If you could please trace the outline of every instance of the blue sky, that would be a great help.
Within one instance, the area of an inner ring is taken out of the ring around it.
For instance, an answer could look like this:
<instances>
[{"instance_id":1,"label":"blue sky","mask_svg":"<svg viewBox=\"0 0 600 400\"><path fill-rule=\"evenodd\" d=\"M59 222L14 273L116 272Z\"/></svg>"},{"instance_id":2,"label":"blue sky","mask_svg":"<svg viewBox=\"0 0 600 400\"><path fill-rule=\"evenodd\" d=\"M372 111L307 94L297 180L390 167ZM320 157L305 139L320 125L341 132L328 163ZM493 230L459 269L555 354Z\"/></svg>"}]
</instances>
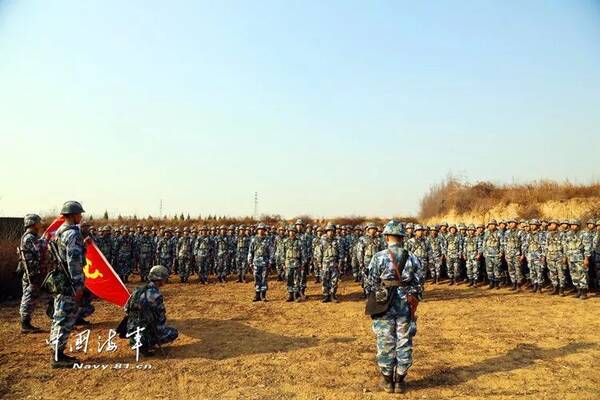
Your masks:
<instances>
[{"instance_id":1,"label":"blue sky","mask_svg":"<svg viewBox=\"0 0 600 400\"><path fill-rule=\"evenodd\" d=\"M268 214L330 216L358 214L376 216L415 214L426 190L452 172L473 181L518 182L544 178L585 182L600 179L600 3L596 1L224 1L0 1L0 215L9 216L30 212L53 213L67 199L79 199L91 213L158 214L160 198L167 213L251 215L254 191L259 192L259 212Z\"/></svg>"}]
</instances>

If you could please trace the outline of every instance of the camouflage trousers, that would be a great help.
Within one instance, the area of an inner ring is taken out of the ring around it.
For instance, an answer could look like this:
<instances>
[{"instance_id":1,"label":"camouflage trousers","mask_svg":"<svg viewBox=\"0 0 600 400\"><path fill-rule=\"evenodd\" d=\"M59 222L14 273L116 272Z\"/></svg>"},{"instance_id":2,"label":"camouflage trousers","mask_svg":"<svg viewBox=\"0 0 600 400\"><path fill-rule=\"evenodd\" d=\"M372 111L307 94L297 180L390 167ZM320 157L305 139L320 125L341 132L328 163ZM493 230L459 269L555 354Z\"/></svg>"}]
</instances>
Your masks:
<instances>
[{"instance_id":1,"label":"camouflage trousers","mask_svg":"<svg viewBox=\"0 0 600 400\"><path fill-rule=\"evenodd\" d=\"M453 279L459 279L460 277L460 266L459 259L456 257L447 257L446 261L448 278Z\"/></svg>"},{"instance_id":2,"label":"camouflage trousers","mask_svg":"<svg viewBox=\"0 0 600 400\"><path fill-rule=\"evenodd\" d=\"M95 308L93 304L92 303L92 294L87 288L85 289L84 290L84 295L82 299L81 304L78 311L78 319L81 318L85 318L91 315L92 315L95 310Z\"/></svg>"},{"instance_id":3,"label":"camouflage trousers","mask_svg":"<svg viewBox=\"0 0 600 400\"><path fill-rule=\"evenodd\" d=\"M431 278L438 278L440 277L443 263L443 260L441 256L439 257L434 257L430 263L428 265L430 273Z\"/></svg>"},{"instance_id":4,"label":"camouflage trousers","mask_svg":"<svg viewBox=\"0 0 600 400\"><path fill-rule=\"evenodd\" d=\"M21 321L30 320L36 305L40 296L40 286L36 283L30 283L25 276L23 276L22 283L22 296L19 310Z\"/></svg>"},{"instance_id":5,"label":"camouflage trousers","mask_svg":"<svg viewBox=\"0 0 600 400\"><path fill-rule=\"evenodd\" d=\"M523 279L523 274L521 268L521 262L520 255L507 255L506 260L508 272L512 284L520 284Z\"/></svg>"},{"instance_id":6,"label":"camouflage trousers","mask_svg":"<svg viewBox=\"0 0 600 400\"><path fill-rule=\"evenodd\" d=\"M200 255L201 256L196 256L196 262L198 273L200 280L200 281L204 282L208 280L209 268L209 257L205 255L204 256Z\"/></svg>"},{"instance_id":7,"label":"camouflage trousers","mask_svg":"<svg viewBox=\"0 0 600 400\"><path fill-rule=\"evenodd\" d=\"M156 345L157 343L164 344L172 342L178 337L178 330L174 327L167 326L163 325L164 326L158 326L156 330L158 337L153 340Z\"/></svg>"},{"instance_id":8,"label":"camouflage trousers","mask_svg":"<svg viewBox=\"0 0 600 400\"><path fill-rule=\"evenodd\" d=\"M407 301L397 297L388 310L383 316L373 319L372 326L373 331L376 337L376 345L377 349L376 360L381 373L387 376L391 376L395 372L400 375L405 375L413 363L412 352L413 348L412 339L416 332L416 323L411 324L410 315L410 309Z\"/></svg>"},{"instance_id":9,"label":"camouflage trousers","mask_svg":"<svg viewBox=\"0 0 600 400\"><path fill-rule=\"evenodd\" d=\"M313 258L313 271L315 278L320 278L321 274L321 266L317 258Z\"/></svg>"},{"instance_id":10,"label":"camouflage trousers","mask_svg":"<svg viewBox=\"0 0 600 400\"><path fill-rule=\"evenodd\" d=\"M133 261L130 255L126 255L122 256L117 257L117 266L116 271L119 276L122 279L126 279L132 272L132 261Z\"/></svg>"},{"instance_id":11,"label":"camouflage trousers","mask_svg":"<svg viewBox=\"0 0 600 400\"><path fill-rule=\"evenodd\" d=\"M300 291L302 283L301 270L300 266L289 266L286 268L287 280L287 291L290 293L296 293Z\"/></svg>"},{"instance_id":12,"label":"camouflage trousers","mask_svg":"<svg viewBox=\"0 0 600 400\"><path fill-rule=\"evenodd\" d=\"M52 324L50 332L49 344L51 348L60 350L65 348L70 333L73 329L79 313L79 307L72 296L61 295L54 296L54 311L52 319Z\"/></svg>"},{"instance_id":13,"label":"camouflage trousers","mask_svg":"<svg viewBox=\"0 0 600 400\"><path fill-rule=\"evenodd\" d=\"M236 268L238 276L240 279L244 279L248 267L247 258L247 254L242 254L237 255L236 264Z\"/></svg>"},{"instance_id":14,"label":"camouflage trousers","mask_svg":"<svg viewBox=\"0 0 600 400\"><path fill-rule=\"evenodd\" d=\"M236 266L235 263L235 256L234 252L230 251L227 253L226 260L226 267L227 275L235 273Z\"/></svg>"},{"instance_id":15,"label":"camouflage trousers","mask_svg":"<svg viewBox=\"0 0 600 400\"><path fill-rule=\"evenodd\" d=\"M149 254L142 254L140 255L139 264L139 273L143 280L146 280L150 269L151 269L152 265L152 256Z\"/></svg>"},{"instance_id":16,"label":"camouflage trousers","mask_svg":"<svg viewBox=\"0 0 600 400\"><path fill-rule=\"evenodd\" d=\"M224 279L227 275L228 273L227 268L227 264L226 255L222 254L224 255L218 255L216 261L215 271L218 277Z\"/></svg>"},{"instance_id":17,"label":"camouflage trousers","mask_svg":"<svg viewBox=\"0 0 600 400\"><path fill-rule=\"evenodd\" d=\"M544 285L544 265L542 259L538 258L533 258L528 257L530 273L530 280L532 284Z\"/></svg>"},{"instance_id":18,"label":"camouflage trousers","mask_svg":"<svg viewBox=\"0 0 600 400\"><path fill-rule=\"evenodd\" d=\"M193 261L191 257L179 257L178 260L178 271L180 278L181 282L183 282L187 281L192 271L193 266L192 261Z\"/></svg>"},{"instance_id":19,"label":"camouflage trousers","mask_svg":"<svg viewBox=\"0 0 600 400\"><path fill-rule=\"evenodd\" d=\"M592 268L592 269L595 273L596 283L596 288L600 290L600 253L595 252L590 259L590 264Z\"/></svg>"},{"instance_id":20,"label":"camouflage trousers","mask_svg":"<svg viewBox=\"0 0 600 400\"><path fill-rule=\"evenodd\" d=\"M351 261L352 271L354 277L356 278L360 278L361 275L360 270L360 266L357 258L353 257Z\"/></svg>"},{"instance_id":21,"label":"camouflage trousers","mask_svg":"<svg viewBox=\"0 0 600 400\"><path fill-rule=\"evenodd\" d=\"M588 289L587 271L583 265L583 259L577 258L569 258L569 270L573 284L577 289Z\"/></svg>"},{"instance_id":22,"label":"camouflage trousers","mask_svg":"<svg viewBox=\"0 0 600 400\"><path fill-rule=\"evenodd\" d=\"M553 287L559 287L563 288L565 285L565 272L564 257L558 258L553 258L555 259L547 258L547 265L549 274L549 278Z\"/></svg>"},{"instance_id":23,"label":"camouflage trousers","mask_svg":"<svg viewBox=\"0 0 600 400\"><path fill-rule=\"evenodd\" d=\"M268 290L267 275L268 277L268 266L265 264L253 264L253 272L255 284L255 292L259 292Z\"/></svg>"},{"instance_id":24,"label":"camouflage trousers","mask_svg":"<svg viewBox=\"0 0 600 400\"><path fill-rule=\"evenodd\" d=\"M471 280L477 281L479 277L479 261L474 257L468 257L466 260L466 271L467 277L470 281Z\"/></svg>"},{"instance_id":25,"label":"camouflage trousers","mask_svg":"<svg viewBox=\"0 0 600 400\"><path fill-rule=\"evenodd\" d=\"M499 256L493 256L489 255L485 257L486 272L489 282L496 281L500 281L502 277L501 260Z\"/></svg>"},{"instance_id":26,"label":"camouflage trousers","mask_svg":"<svg viewBox=\"0 0 600 400\"><path fill-rule=\"evenodd\" d=\"M159 264L167 268L170 275L173 271L172 272L173 263L173 259L168 257L162 257L158 260Z\"/></svg>"},{"instance_id":27,"label":"camouflage trousers","mask_svg":"<svg viewBox=\"0 0 600 400\"><path fill-rule=\"evenodd\" d=\"M324 295L328 295L335 294L337 290L339 277L340 272L337 266L333 263L328 263L324 262L321 270L322 288Z\"/></svg>"}]
</instances>

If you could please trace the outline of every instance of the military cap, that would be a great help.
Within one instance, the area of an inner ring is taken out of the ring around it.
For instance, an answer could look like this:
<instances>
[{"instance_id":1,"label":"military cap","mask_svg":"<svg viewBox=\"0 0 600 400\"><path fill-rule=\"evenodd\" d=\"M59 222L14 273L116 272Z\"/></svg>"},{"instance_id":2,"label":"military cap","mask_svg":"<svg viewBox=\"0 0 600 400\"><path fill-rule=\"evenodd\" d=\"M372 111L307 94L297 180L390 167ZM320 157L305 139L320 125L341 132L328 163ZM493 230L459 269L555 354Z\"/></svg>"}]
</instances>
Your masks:
<instances>
[{"instance_id":1,"label":"military cap","mask_svg":"<svg viewBox=\"0 0 600 400\"><path fill-rule=\"evenodd\" d=\"M41 222L41 218L39 215L35 214L26 214L24 218L24 227L27 228L28 228L40 222Z\"/></svg>"},{"instance_id":2,"label":"military cap","mask_svg":"<svg viewBox=\"0 0 600 400\"><path fill-rule=\"evenodd\" d=\"M148 280L152 281L156 281L165 280L169 277L169 272L167 268L161 265L154 265L150 270L148 276Z\"/></svg>"},{"instance_id":3,"label":"military cap","mask_svg":"<svg viewBox=\"0 0 600 400\"><path fill-rule=\"evenodd\" d=\"M385 225L383 232L383 235L401 236L405 236L405 232L404 225L400 222L392 220Z\"/></svg>"},{"instance_id":4,"label":"military cap","mask_svg":"<svg viewBox=\"0 0 600 400\"><path fill-rule=\"evenodd\" d=\"M80 214L85 212L82 206L79 202L75 201L68 201L63 204L60 214L64 215L79 214Z\"/></svg>"}]
</instances>

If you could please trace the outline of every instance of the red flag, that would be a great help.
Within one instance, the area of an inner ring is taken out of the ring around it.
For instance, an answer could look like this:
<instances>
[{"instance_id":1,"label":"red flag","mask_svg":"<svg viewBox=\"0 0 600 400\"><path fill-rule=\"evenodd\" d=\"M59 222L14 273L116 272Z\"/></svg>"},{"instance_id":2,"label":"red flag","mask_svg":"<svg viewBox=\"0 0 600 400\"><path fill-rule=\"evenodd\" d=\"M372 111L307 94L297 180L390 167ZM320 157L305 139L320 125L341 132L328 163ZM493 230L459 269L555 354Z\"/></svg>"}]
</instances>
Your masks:
<instances>
[{"instance_id":1,"label":"red flag","mask_svg":"<svg viewBox=\"0 0 600 400\"><path fill-rule=\"evenodd\" d=\"M117 305L123 307L129 298L130 294L126 287L94 242L90 241L87 245L86 250L86 265L84 266L85 282L85 286L93 293L100 298Z\"/></svg>"},{"instance_id":2,"label":"red flag","mask_svg":"<svg viewBox=\"0 0 600 400\"><path fill-rule=\"evenodd\" d=\"M55 235L57 231L63 224L65 220L64 215L60 215L50 224L46 230L43 235L44 238L48 240L52 239Z\"/></svg>"}]
</instances>

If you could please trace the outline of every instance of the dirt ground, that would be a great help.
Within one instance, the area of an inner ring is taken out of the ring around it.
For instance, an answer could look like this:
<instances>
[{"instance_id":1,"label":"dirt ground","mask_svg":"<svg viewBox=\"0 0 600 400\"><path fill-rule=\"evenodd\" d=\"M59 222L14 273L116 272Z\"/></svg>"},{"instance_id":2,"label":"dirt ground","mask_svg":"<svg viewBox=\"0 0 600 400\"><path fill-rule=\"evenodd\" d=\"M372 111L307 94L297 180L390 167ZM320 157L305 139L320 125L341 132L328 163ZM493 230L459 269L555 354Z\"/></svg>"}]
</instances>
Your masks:
<instances>
[{"instance_id":1,"label":"dirt ground","mask_svg":"<svg viewBox=\"0 0 600 400\"><path fill-rule=\"evenodd\" d=\"M258 399L373 399L399 397L410 399L600 399L600 377L597 372L600 355L600 298L594 297L586 301L527 293L513 294L506 289L494 290L429 285L419 311L419 331L415 339L414 364L409 373L409 392L402 396L382 393L377 387L379 377L374 359L374 340L358 286L346 279L341 284L340 304L321 304L318 285L310 284L308 302L286 304L283 283L271 281L270 302L252 304L252 284L233 283L206 285L170 283L163 290L170 322L179 329L180 338L165 349L167 354L144 359L138 365L150 364L152 369L136 370L134 354L125 340L118 339L119 349L113 353L97 353L98 335L106 339L108 329L117 325L123 314L116 306L97 301L88 353L79 356L86 365L128 363L131 369L81 370L54 370L49 367L50 353L44 342L48 334L19 335L17 323L18 318L17 303L3 304L0 308L0 398L29 399L85 398L126 399L156 398L161 399L239 398ZM41 311L36 311L34 323L48 329L49 321Z\"/></svg>"}]
</instances>

